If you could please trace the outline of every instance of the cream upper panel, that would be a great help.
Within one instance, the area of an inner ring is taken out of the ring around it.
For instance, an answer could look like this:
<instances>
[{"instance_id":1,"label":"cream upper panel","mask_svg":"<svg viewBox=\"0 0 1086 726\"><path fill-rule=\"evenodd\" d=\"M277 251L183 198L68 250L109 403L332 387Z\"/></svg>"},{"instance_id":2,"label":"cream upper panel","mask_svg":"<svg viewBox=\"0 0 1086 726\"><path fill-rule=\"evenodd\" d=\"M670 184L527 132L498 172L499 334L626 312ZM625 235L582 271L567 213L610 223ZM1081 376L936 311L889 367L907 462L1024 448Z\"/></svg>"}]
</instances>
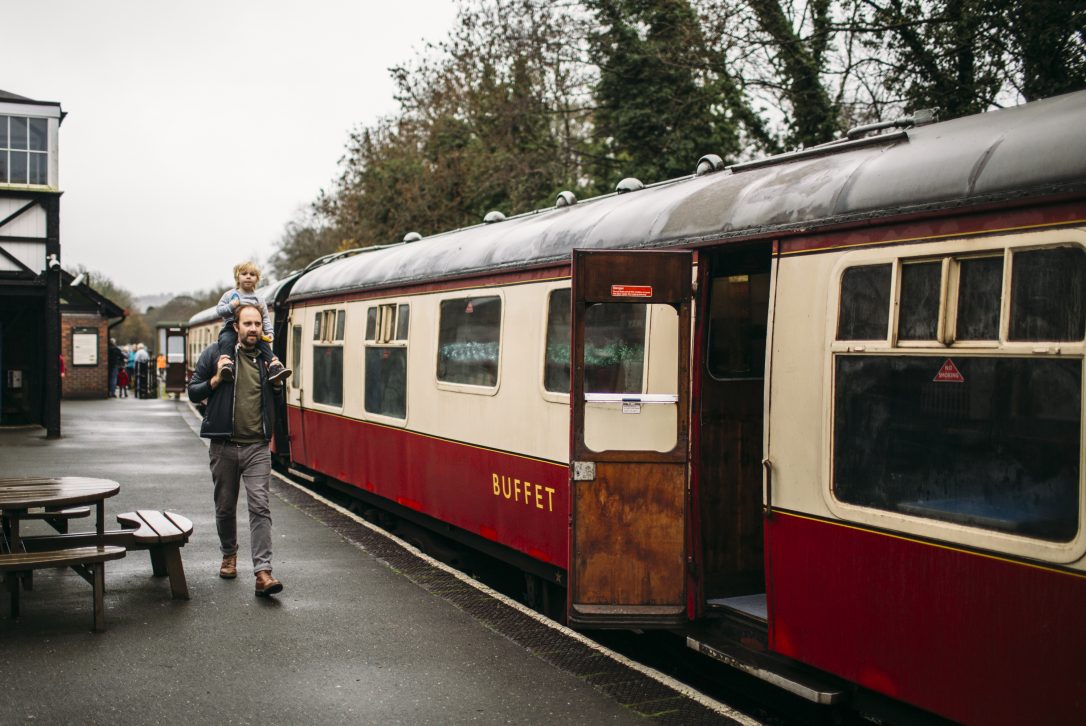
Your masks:
<instances>
[{"instance_id":1,"label":"cream upper panel","mask_svg":"<svg viewBox=\"0 0 1086 726\"><path fill-rule=\"evenodd\" d=\"M833 350L869 353L887 352L896 355L961 355L961 349L932 343L925 347L895 347L889 342L834 343L840 276L847 267L913 259L1072 244L1086 246L1086 230L1062 229L853 250L782 258L777 264L772 340L771 398L768 404L767 447L773 470L772 495L774 506L965 545L1083 567L1086 544L1086 497L1082 492L1083 453L1080 449L1079 534L1071 542L1049 542L1009 533L847 504L836 499L831 489L833 421ZM973 355L1055 355L1081 360L1084 344L1067 341L1056 346L1014 342L969 347Z\"/></svg>"},{"instance_id":2,"label":"cream upper panel","mask_svg":"<svg viewBox=\"0 0 1086 726\"><path fill-rule=\"evenodd\" d=\"M819 474L822 470L821 424L823 407L822 384L826 345L824 334L827 312L825 303L829 278L838 256L829 254L780 259L774 263L774 294L770 331L771 369L767 374L769 381L766 444L772 470L772 502L774 506L824 515L829 514L820 493Z\"/></svg>"},{"instance_id":3,"label":"cream upper panel","mask_svg":"<svg viewBox=\"0 0 1086 726\"><path fill-rule=\"evenodd\" d=\"M291 404L297 405L302 397L307 408L409 429L423 433L540 458L562 461L568 459L569 396L543 396L541 383L546 319L546 297L551 290L569 286L567 282L520 285L500 288L484 288L418 296L384 298L329 306L297 308L292 315L292 325L302 325L301 392L289 391ZM496 387L444 383L437 380L437 354L440 305L443 300L496 296L502 300L499 376ZM397 420L364 411L365 372L364 363L366 309L372 306L391 303L409 305L410 317L407 346L407 370L406 419ZM346 310L343 361L343 406L335 407L312 403L313 324L317 312L328 309Z\"/></svg>"},{"instance_id":4,"label":"cream upper panel","mask_svg":"<svg viewBox=\"0 0 1086 726\"><path fill-rule=\"evenodd\" d=\"M561 462L568 459L569 408L561 402L545 400L540 393L546 323L545 298L553 285L518 285L509 287L447 293L415 299L420 309L418 325L413 320L412 341L413 355L409 352L409 425L412 429L435 435ZM437 381L437 343L441 300L500 294L502 301L502 325L497 389L442 384Z\"/></svg>"}]
</instances>

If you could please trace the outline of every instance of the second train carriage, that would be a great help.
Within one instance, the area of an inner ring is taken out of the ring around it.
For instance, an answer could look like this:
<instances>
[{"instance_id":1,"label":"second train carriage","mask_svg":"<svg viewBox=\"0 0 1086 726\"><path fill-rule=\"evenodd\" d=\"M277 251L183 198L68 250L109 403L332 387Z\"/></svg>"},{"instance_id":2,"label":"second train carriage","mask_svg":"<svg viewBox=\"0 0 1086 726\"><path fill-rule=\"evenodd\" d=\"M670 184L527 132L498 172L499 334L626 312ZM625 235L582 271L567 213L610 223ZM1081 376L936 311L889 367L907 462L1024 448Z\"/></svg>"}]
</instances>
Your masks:
<instances>
[{"instance_id":1,"label":"second train carriage","mask_svg":"<svg viewBox=\"0 0 1086 726\"><path fill-rule=\"evenodd\" d=\"M1086 328L1086 147L1079 130L1086 115L1086 92L1006 110L817 148L722 170L708 157L694 177L580 203L563 194L561 207L334 261L303 274L290 290L287 399L291 463L468 543L483 547L567 589L569 622L581 626L700 628L690 643L719 656L730 631L765 651L951 719L974 723L1075 722L1084 711L1086 572L1082 462L1082 366Z\"/></svg>"}]
</instances>

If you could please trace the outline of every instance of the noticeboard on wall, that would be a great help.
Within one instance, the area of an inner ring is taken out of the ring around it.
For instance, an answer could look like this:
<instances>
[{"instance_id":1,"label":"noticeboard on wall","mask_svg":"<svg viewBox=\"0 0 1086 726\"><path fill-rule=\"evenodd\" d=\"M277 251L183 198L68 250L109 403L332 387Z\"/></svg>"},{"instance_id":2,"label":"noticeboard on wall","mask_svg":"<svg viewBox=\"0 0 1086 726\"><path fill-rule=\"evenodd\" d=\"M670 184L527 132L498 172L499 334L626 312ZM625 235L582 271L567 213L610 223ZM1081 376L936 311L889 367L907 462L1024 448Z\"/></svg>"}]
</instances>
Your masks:
<instances>
[{"instance_id":1,"label":"noticeboard on wall","mask_svg":"<svg viewBox=\"0 0 1086 726\"><path fill-rule=\"evenodd\" d=\"M72 329L72 366L94 366L98 365L99 330L95 328L80 327Z\"/></svg>"}]
</instances>

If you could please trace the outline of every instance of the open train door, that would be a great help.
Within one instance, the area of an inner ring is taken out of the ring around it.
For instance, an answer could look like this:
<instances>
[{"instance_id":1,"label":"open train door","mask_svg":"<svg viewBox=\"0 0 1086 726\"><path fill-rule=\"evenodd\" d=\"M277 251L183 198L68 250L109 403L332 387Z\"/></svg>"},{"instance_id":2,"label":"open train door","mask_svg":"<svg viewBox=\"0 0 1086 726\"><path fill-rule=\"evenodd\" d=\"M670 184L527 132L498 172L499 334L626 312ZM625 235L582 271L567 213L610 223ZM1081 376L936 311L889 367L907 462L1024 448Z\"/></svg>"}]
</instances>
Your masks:
<instances>
[{"instance_id":1,"label":"open train door","mask_svg":"<svg viewBox=\"0 0 1086 726\"><path fill-rule=\"evenodd\" d=\"M665 627L683 623L686 610L685 552L688 490L689 375L692 253L683 251L577 251L573 252L572 279L571 422L571 520L568 618L571 625L585 627Z\"/></svg>"}]
</instances>

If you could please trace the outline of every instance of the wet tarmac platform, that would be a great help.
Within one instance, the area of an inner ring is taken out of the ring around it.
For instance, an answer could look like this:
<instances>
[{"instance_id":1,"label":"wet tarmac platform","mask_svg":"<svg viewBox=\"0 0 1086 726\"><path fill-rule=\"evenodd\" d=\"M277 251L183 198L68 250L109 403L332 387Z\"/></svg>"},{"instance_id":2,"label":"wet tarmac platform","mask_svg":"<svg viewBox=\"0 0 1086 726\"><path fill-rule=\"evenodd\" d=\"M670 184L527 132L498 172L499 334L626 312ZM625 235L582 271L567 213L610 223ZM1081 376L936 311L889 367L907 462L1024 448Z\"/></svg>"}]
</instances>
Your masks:
<instances>
[{"instance_id":1,"label":"wet tarmac platform","mask_svg":"<svg viewBox=\"0 0 1086 726\"><path fill-rule=\"evenodd\" d=\"M60 723L371 724L727 724L752 721L655 673L621 658L493 593L350 514L281 479L272 478L273 568L286 589L276 598L255 598L244 501L239 504L239 574L237 580L221 580L206 444L193 431L198 422L187 403L167 400L114 399L63 403L61 440L46 440L41 428L0 429L0 475L86 476L114 479L122 485L119 495L106 501L107 528L116 527L115 514L138 509L171 510L192 519L195 532L182 554L191 600L172 600L167 579L152 577L148 554L139 550L106 565L105 633L92 633L91 587L72 570L40 570L34 574L34 589L21 597L22 616L11 619L5 592L0 594L0 716L4 723ZM73 531L93 530L93 517L73 520ZM27 522L23 533L49 533L44 522Z\"/></svg>"}]
</instances>

